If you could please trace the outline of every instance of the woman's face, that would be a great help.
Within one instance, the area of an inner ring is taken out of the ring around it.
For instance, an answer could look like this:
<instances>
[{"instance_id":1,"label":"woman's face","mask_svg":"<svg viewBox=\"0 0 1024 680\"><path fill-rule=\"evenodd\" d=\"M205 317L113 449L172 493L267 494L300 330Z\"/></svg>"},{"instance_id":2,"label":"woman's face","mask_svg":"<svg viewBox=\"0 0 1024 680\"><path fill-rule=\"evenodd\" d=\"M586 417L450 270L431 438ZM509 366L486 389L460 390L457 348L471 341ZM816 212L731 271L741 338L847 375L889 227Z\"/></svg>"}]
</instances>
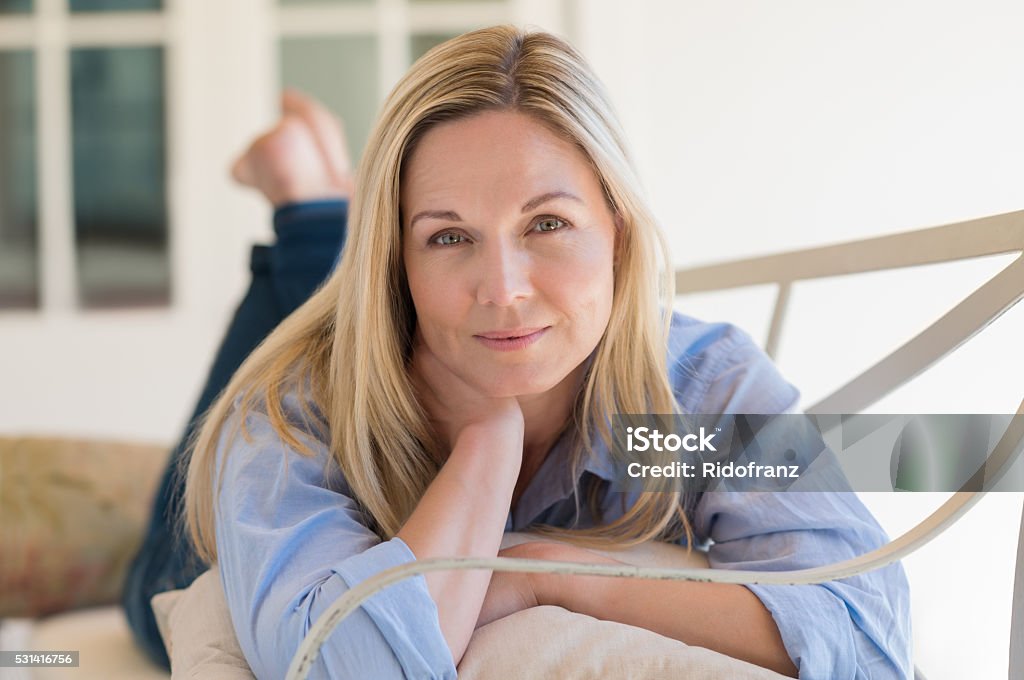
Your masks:
<instances>
[{"instance_id":1,"label":"woman's face","mask_svg":"<svg viewBox=\"0 0 1024 680\"><path fill-rule=\"evenodd\" d=\"M535 394L547 391L578 369L596 346L606 328L611 311L616 234L615 219L606 202L601 185L583 153L526 114L494 110L432 127L422 138L406 164L401 185L403 256L422 340L447 368L472 386L493 397Z\"/></svg>"}]
</instances>

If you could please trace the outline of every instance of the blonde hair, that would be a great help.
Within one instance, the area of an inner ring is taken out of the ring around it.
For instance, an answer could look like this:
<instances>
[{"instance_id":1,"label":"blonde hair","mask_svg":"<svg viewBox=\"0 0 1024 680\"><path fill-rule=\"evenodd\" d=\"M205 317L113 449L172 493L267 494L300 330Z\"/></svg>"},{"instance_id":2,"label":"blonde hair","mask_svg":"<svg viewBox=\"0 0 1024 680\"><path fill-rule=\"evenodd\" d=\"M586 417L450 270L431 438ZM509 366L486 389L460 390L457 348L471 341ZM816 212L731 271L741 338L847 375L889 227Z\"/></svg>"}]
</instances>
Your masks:
<instances>
[{"instance_id":1,"label":"blonde hair","mask_svg":"<svg viewBox=\"0 0 1024 680\"><path fill-rule=\"evenodd\" d=\"M184 500L185 527L203 561L216 561L214 515L217 448L223 445L225 457L237 432L221 435L233 411L241 424L252 409L264 408L274 430L284 443L303 455L313 455L284 411L283 398L293 392L302 406L306 429L316 420L323 427L333 462L337 463L372 529L386 540L398 533L447 456L415 395L407 369L415 315L402 264L399 189L403 165L417 143L433 125L490 110L515 110L529 115L576 145L591 162L620 225L611 316L572 412L576 433L571 459L574 480L596 435L611 443L607 417L614 413L674 413L679 411L666 373L666 346L674 291L670 263L662 234L645 205L623 135L601 84L575 49L554 35L499 26L471 32L439 45L417 61L390 94L363 153L350 211L347 243L339 266L315 294L289 317L247 358L206 416L191 449ZM692 539L681 486L645 493L617 521L586 529L546 529L579 541L628 546L656 537Z\"/></svg>"}]
</instances>

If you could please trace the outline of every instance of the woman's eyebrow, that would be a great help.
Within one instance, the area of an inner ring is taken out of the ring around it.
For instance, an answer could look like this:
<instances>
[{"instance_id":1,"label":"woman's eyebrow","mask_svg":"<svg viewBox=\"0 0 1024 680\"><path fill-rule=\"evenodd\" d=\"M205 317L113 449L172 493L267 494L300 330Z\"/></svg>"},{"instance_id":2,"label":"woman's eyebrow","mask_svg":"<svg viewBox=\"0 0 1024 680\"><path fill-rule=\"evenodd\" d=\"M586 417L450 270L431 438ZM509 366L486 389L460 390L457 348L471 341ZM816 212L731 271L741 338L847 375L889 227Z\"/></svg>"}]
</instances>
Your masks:
<instances>
[{"instance_id":1,"label":"woman's eyebrow","mask_svg":"<svg viewBox=\"0 0 1024 680\"><path fill-rule=\"evenodd\" d=\"M571 193L564 191L553 191L538 196L530 200L521 207L521 212L525 213L536 208L546 202L560 198L564 198L576 201L576 202L583 203L582 199Z\"/></svg>"},{"instance_id":2,"label":"woman's eyebrow","mask_svg":"<svg viewBox=\"0 0 1024 680\"><path fill-rule=\"evenodd\" d=\"M462 218L456 213L452 211L426 210L418 213L413 217L410 223L410 230L415 226L416 222L422 218L429 218L446 220L451 221L462 221Z\"/></svg>"},{"instance_id":3,"label":"woman's eyebrow","mask_svg":"<svg viewBox=\"0 0 1024 680\"><path fill-rule=\"evenodd\" d=\"M583 203L582 199L572 193L565 191L552 191L536 196L525 203L521 208L521 212L525 213L536 208L545 203L557 199L567 199L575 201L579 203ZM429 218L453 221L462 221L462 219L456 212L449 210L426 210L418 213L413 217L410 223L410 230L414 227L417 221L422 218Z\"/></svg>"}]
</instances>

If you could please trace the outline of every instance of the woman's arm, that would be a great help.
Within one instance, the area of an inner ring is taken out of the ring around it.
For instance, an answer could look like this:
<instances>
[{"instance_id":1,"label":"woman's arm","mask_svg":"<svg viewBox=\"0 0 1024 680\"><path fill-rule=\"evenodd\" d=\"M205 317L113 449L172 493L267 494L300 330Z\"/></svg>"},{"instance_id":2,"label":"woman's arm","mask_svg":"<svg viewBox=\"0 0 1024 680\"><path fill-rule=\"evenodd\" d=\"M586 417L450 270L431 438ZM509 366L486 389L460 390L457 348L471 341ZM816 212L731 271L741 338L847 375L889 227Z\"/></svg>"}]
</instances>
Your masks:
<instances>
[{"instance_id":1,"label":"woman's arm","mask_svg":"<svg viewBox=\"0 0 1024 680\"><path fill-rule=\"evenodd\" d=\"M465 431L448 460L421 500L416 510L398 534L408 545L417 558L461 556L494 557L498 551L519 469L514 451L498 454L496 442L515 441L517 437L514 422L503 431L500 426L483 426ZM480 570L435 572L425 575L429 592L437 605L440 624L456 664L460 661L475 627L492 572Z\"/></svg>"},{"instance_id":2,"label":"woman's arm","mask_svg":"<svg viewBox=\"0 0 1024 680\"><path fill-rule=\"evenodd\" d=\"M856 557L884 545L889 538L849 486L832 452L810 449L804 451L815 463L802 474L798 487L785 491L710 491L700 495L689 518L697 540L710 540L709 565L717 569L780 571L820 566ZM803 678L827 678L831 680L902 679L913 675L908 583L899 562L873 572L817 585L744 585L769 611L788 654ZM682 412L701 414L773 414L798 412L799 394L748 335L735 327L701 323L674 317L671 371ZM761 451L766 460L783 453L781 448ZM688 380L691 366L696 364L698 380ZM793 424L780 419L779 426Z\"/></svg>"},{"instance_id":3,"label":"woman's arm","mask_svg":"<svg viewBox=\"0 0 1024 680\"><path fill-rule=\"evenodd\" d=\"M388 568L413 561L415 556L400 538L383 541L365 525L365 519L344 478L335 466L329 466L330 452L316 432L302 437L315 453L311 458L297 453L281 441L263 412L254 411L245 419L249 440L239 434L218 452L218 466L223 461L216 514L218 566L237 639L256 678L281 678L310 628L338 598L363 581ZM439 627L437 610L423 577L413 577L377 593L342 622L322 647L310 677L394 680L411 677L429 680L455 680L456 672L448 645ZM287 396L283 405L290 422L301 422L301 410L296 398ZM235 415L225 425L227 433L239 422Z\"/></svg>"},{"instance_id":4,"label":"woman's arm","mask_svg":"<svg viewBox=\"0 0 1024 680\"><path fill-rule=\"evenodd\" d=\"M418 385L421 398L436 425L448 442L454 443L451 454L398 535L419 559L445 556L494 557L499 549L522 459L524 428L522 412L514 398L489 399L480 395L450 372L417 337L412 373ZM492 572L480 570L464 571L431 572L425 576L429 591L437 606L439 622L455 663L460 661L476 626Z\"/></svg>"},{"instance_id":5,"label":"woman's arm","mask_svg":"<svg viewBox=\"0 0 1024 680\"><path fill-rule=\"evenodd\" d=\"M531 578L537 605L549 604L604 620L614 621L644 628L691 645L707 648L775 671L791 677L797 677L797 669L786 652L779 630L770 613L753 593L744 586L731 584L649 580L610 577L533 574ZM572 546L537 542L517 554L503 553L503 556L535 557L550 560L616 564L615 560Z\"/></svg>"}]
</instances>

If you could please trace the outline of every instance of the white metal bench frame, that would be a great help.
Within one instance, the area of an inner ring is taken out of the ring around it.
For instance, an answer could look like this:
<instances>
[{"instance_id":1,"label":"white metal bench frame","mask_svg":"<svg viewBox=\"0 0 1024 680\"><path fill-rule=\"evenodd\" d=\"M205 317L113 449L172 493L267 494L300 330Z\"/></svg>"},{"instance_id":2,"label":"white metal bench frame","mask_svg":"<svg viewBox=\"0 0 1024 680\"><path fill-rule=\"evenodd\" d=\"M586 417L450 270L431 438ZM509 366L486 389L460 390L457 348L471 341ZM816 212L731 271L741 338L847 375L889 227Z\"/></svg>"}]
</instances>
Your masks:
<instances>
[{"instance_id":1,"label":"white metal bench frame","mask_svg":"<svg viewBox=\"0 0 1024 680\"><path fill-rule=\"evenodd\" d=\"M767 353L776 355L793 282L813 279L955 261L1012 252L1022 255L913 338L807 410L811 414L858 413L930 367L988 325L1024 297L1024 210L948 225L858 241L677 271L676 293L693 293L775 283L779 289L766 343ZM754 584L813 584L839 579L883 567L917 550L960 519L985 493L961 490L915 527L882 548L850 560L822 567L782 572L705 569L669 569L556 562L507 558L435 558L420 560L390 568L348 590L316 621L291 662L288 679L305 679L321 647L336 625L374 593L412 575L451 569L479 569ZM963 488L988 488L1007 471L1024 437L1024 401L984 467ZM1014 587L1009 658L1009 679L1024 678L1024 516L1022 512Z\"/></svg>"}]
</instances>

